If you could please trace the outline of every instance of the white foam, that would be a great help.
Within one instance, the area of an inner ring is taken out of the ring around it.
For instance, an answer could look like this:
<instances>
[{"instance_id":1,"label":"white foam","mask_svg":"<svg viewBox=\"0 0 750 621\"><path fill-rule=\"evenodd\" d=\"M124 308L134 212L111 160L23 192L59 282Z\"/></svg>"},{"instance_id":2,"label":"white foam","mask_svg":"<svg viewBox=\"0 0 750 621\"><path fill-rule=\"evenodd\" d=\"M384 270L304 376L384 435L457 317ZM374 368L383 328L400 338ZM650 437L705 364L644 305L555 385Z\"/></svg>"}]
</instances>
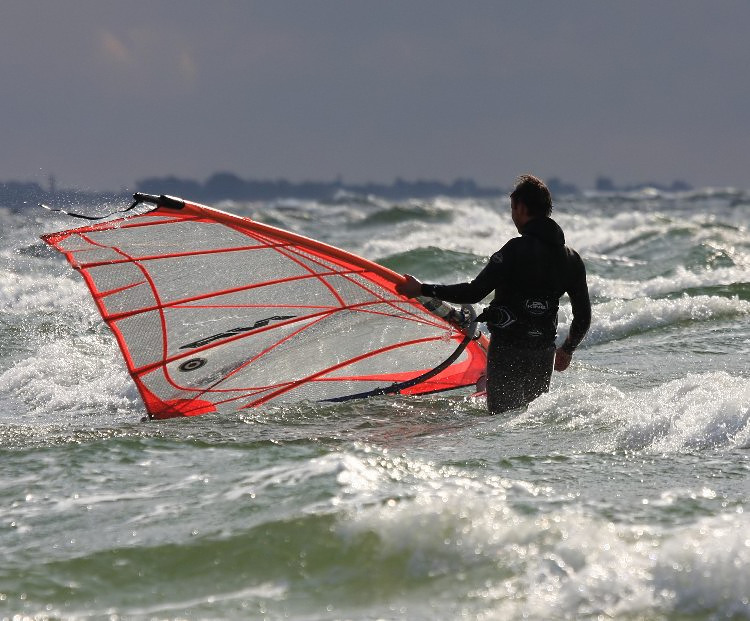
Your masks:
<instances>
[{"instance_id":1,"label":"white foam","mask_svg":"<svg viewBox=\"0 0 750 621\"><path fill-rule=\"evenodd\" d=\"M518 235L508 215L499 213L491 205L469 201L456 201L445 199L437 199L433 205L434 209L453 213L452 222L441 224L430 222L417 222L411 221L399 224L390 236L382 234L376 239L368 240L361 251L365 257L381 257L425 247L435 246L437 239L441 249L477 255L479 257L488 257L498 250L507 240Z\"/></svg>"},{"instance_id":2,"label":"white foam","mask_svg":"<svg viewBox=\"0 0 750 621\"><path fill-rule=\"evenodd\" d=\"M121 356L113 339L97 334L88 334L71 339L63 339L41 346L36 354L17 363L0 375L0 394L4 399L24 403L23 407L12 408L16 412L24 412L20 417L17 413L13 418L14 423L43 421L74 422L84 414L88 422L103 416L132 416L133 410L138 410L139 398L135 387L127 372Z\"/></svg>"},{"instance_id":3,"label":"white foam","mask_svg":"<svg viewBox=\"0 0 750 621\"><path fill-rule=\"evenodd\" d=\"M712 618L750 618L750 515L738 512L702 519L692 526L677 529L663 541L651 571L654 592L663 594L662 598L670 602L673 611L688 615L698 615L708 612L712 612Z\"/></svg>"},{"instance_id":4,"label":"white foam","mask_svg":"<svg viewBox=\"0 0 750 621\"><path fill-rule=\"evenodd\" d=\"M743 224L737 223L733 226L717 225L715 216L711 214L696 214L664 212L649 212L639 211L623 211L612 214L567 214L553 215L565 231L566 242L583 254L608 254L623 246L652 238L662 238L676 231L687 232L691 237L691 244L697 246L702 245L716 247L734 258L736 264L746 263L748 256L739 250L747 244L747 229Z\"/></svg>"},{"instance_id":5,"label":"white foam","mask_svg":"<svg viewBox=\"0 0 750 621\"><path fill-rule=\"evenodd\" d=\"M700 520L696 523L667 531L652 528L605 523L570 511L562 511L557 520L547 520L550 526L549 546L542 546L539 562L530 564L526 574L529 585L528 610L532 618L567 616L603 614L612 617L646 614L693 614L710 613L716 618L748 614L748 586L750 578L750 540L746 537L750 521L741 513Z\"/></svg>"},{"instance_id":6,"label":"white foam","mask_svg":"<svg viewBox=\"0 0 750 621\"><path fill-rule=\"evenodd\" d=\"M723 448L750 447L750 379L731 375L725 372L712 372L703 374L691 374L655 387L626 392L610 385L581 382L567 383L534 401L526 412L514 419L513 424L522 425L531 420L547 420L554 423L582 429L603 426L612 430L609 434L597 434L598 443L589 450L609 452L616 451L681 452L707 448Z\"/></svg>"},{"instance_id":7,"label":"white foam","mask_svg":"<svg viewBox=\"0 0 750 621\"><path fill-rule=\"evenodd\" d=\"M627 426L616 435L615 449L638 450L646 448L652 451L669 452L714 447L750 446L750 379L735 377L723 372L715 372L698 375L690 374L685 377L648 390L636 392L617 406Z\"/></svg>"},{"instance_id":8,"label":"white foam","mask_svg":"<svg viewBox=\"0 0 750 621\"><path fill-rule=\"evenodd\" d=\"M692 296L684 295L674 299L657 299L641 298L611 301L596 305L592 308L592 325L586 337L587 345L615 340L632 334L669 326L688 321L692 322L711 321L723 318L731 318L750 314L750 302L734 297L730 298L704 295ZM560 334L566 335L571 317L570 305L562 305L560 316Z\"/></svg>"},{"instance_id":9,"label":"white foam","mask_svg":"<svg viewBox=\"0 0 750 621\"><path fill-rule=\"evenodd\" d=\"M345 540L374 535L379 539L375 562L401 562L411 576L450 577L453 584L445 610L489 619L526 618L540 619L593 617L600 614L613 618L660 614L699 614L708 612L719 617L747 614L750 576L750 520L740 512L704 519L672 529L607 521L574 506L543 513L518 513L506 501L505 487L491 477L463 479L458 472L447 478L438 470L411 487L411 495L376 505L367 505L342 516L334 531ZM462 597L456 596L466 575L486 575L483 583L467 578L467 591Z\"/></svg>"},{"instance_id":10,"label":"white foam","mask_svg":"<svg viewBox=\"0 0 750 621\"><path fill-rule=\"evenodd\" d=\"M61 276L54 274L0 272L0 312L25 314L31 312L37 313L44 312L59 312L63 309L68 310L79 308L83 305L90 307L96 311L81 277L75 276Z\"/></svg>"},{"instance_id":11,"label":"white foam","mask_svg":"<svg viewBox=\"0 0 750 621\"><path fill-rule=\"evenodd\" d=\"M654 297L691 288L707 287L750 282L750 267L728 267L690 271L680 265L670 276L661 276L641 281L634 281L606 278L596 275L589 275L587 279L592 298L609 298L632 299L638 297Z\"/></svg>"},{"instance_id":12,"label":"white foam","mask_svg":"<svg viewBox=\"0 0 750 621\"><path fill-rule=\"evenodd\" d=\"M356 503L362 502L370 497L372 493L380 488L382 473L380 468L371 460L364 460L348 453L333 453L307 460L302 463L290 463L253 470L236 483L225 495L228 500L237 500L243 497L251 497L275 487L290 488L301 485L308 486L315 478L335 479L340 492L332 502L339 505L345 497Z\"/></svg>"},{"instance_id":13,"label":"white foam","mask_svg":"<svg viewBox=\"0 0 750 621\"><path fill-rule=\"evenodd\" d=\"M566 243L583 254L608 252L633 240L649 236L666 234L670 227L661 215L656 213L648 214L642 212L625 211L610 215L596 215L562 214L554 216L565 232Z\"/></svg>"}]
</instances>

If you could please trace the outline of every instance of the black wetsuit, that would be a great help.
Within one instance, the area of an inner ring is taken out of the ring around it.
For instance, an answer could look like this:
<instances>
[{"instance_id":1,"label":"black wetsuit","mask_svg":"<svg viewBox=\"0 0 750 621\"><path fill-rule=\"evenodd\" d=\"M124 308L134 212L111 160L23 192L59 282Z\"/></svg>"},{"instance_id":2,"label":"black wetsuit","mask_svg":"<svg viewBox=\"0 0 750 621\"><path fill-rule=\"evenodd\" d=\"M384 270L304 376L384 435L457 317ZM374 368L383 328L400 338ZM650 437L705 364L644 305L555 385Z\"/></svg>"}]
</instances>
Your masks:
<instances>
[{"instance_id":1,"label":"black wetsuit","mask_svg":"<svg viewBox=\"0 0 750 621\"><path fill-rule=\"evenodd\" d=\"M496 413L523 406L549 389L554 360L559 298L566 293L570 296L573 314L570 332L562 348L571 354L583 338L590 325L591 311L584 264L577 252L565 246L564 233L553 219L539 216L528 221L521 232L522 236L510 240L490 258L489 262L472 282L453 285L422 284L422 294L455 303L477 303L495 290L495 297L479 318L488 324L491 336L488 358L488 410Z\"/></svg>"}]
</instances>

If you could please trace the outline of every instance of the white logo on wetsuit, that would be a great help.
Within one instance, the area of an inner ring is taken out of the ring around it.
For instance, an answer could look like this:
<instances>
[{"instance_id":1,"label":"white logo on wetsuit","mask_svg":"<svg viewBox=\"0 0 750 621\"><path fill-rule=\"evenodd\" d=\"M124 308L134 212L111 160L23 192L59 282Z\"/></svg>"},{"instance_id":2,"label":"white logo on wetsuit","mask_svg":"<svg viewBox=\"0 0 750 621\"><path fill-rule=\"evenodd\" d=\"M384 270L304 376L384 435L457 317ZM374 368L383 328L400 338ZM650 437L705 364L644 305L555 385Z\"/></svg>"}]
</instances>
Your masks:
<instances>
[{"instance_id":1,"label":"white logo on wetsuit","mask_svg":"<svg viewBox=\"0 0 750 621\"><path fill-rule=\"evenodd\" d=\"M533 316L541 316L546 314L549 310L549 303L547 300L531 299L526 299L524 302L524 308L527 313Z\"/></svg>"}]
</instances>

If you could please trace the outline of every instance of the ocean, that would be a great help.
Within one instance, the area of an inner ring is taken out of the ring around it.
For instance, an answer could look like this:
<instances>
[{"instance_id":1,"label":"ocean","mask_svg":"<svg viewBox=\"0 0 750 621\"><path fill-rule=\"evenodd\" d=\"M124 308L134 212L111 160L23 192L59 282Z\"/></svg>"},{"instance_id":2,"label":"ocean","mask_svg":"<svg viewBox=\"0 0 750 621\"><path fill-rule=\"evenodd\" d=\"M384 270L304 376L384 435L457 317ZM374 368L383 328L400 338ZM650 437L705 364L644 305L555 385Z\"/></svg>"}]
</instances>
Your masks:
<instances>
[{"instance_id":1,"label":"ocean","mask_svg":"<svg viewBox=\"0 0 750 621\"><path fill-rule=\"evenodd\" d=\"M560 197L552 214L586 263L593 306L593 324L567 372L554 374L551 390L525 409L494 417L466 390L421 397L385 397L328 405L309 403L261 408L241 414L141 422L145 411L111 333L101 320L80 276L38 235L81 225L81 221L35 208L0 208L0 550L0 619L400 619L419 620L608 619L645 620L750 619L750 191L707 189L673 194L648 191ZM507 198L405 200L400 202L343 194L326 203L287 200L264 203L216 203L216 207L317 238L433 283L470 280L505 241L515 235ZM567 333L571 308L564 297L560 315L560 338ZM122 205L90 205L76 207L101 214Z\"/></svg>"}]
</instances>

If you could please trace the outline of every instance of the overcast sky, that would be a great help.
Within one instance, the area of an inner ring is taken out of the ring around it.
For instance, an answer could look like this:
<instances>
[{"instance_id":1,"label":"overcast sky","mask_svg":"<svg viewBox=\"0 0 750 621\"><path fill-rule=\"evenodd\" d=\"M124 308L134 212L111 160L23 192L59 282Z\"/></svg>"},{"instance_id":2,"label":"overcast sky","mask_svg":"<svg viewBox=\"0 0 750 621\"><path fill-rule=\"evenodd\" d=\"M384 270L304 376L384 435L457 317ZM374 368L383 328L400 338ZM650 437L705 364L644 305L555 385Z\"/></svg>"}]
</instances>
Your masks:
<instances>
[{"instance_id":1,"label":"overcast sky","mask_svg":"<svg viewBox=\"0 0 750 621\"><path fill-rule=\"evenodd\" d=\"M0 9L0 180L46 181L53 174L59 186L94 190L132 188L136 180L150 176L173 175L201 180L220 170L244 177L332 180L340 175L345 182L472 178L484 185L508 187L518 173L529 171L592 188L597 175L611 176L617 184L683 179L694 185L750 187L750 2L746 0L575 0L557 1L329 0L269 1L107 0L4 0Z\"/></svg>"}]
</instances>

